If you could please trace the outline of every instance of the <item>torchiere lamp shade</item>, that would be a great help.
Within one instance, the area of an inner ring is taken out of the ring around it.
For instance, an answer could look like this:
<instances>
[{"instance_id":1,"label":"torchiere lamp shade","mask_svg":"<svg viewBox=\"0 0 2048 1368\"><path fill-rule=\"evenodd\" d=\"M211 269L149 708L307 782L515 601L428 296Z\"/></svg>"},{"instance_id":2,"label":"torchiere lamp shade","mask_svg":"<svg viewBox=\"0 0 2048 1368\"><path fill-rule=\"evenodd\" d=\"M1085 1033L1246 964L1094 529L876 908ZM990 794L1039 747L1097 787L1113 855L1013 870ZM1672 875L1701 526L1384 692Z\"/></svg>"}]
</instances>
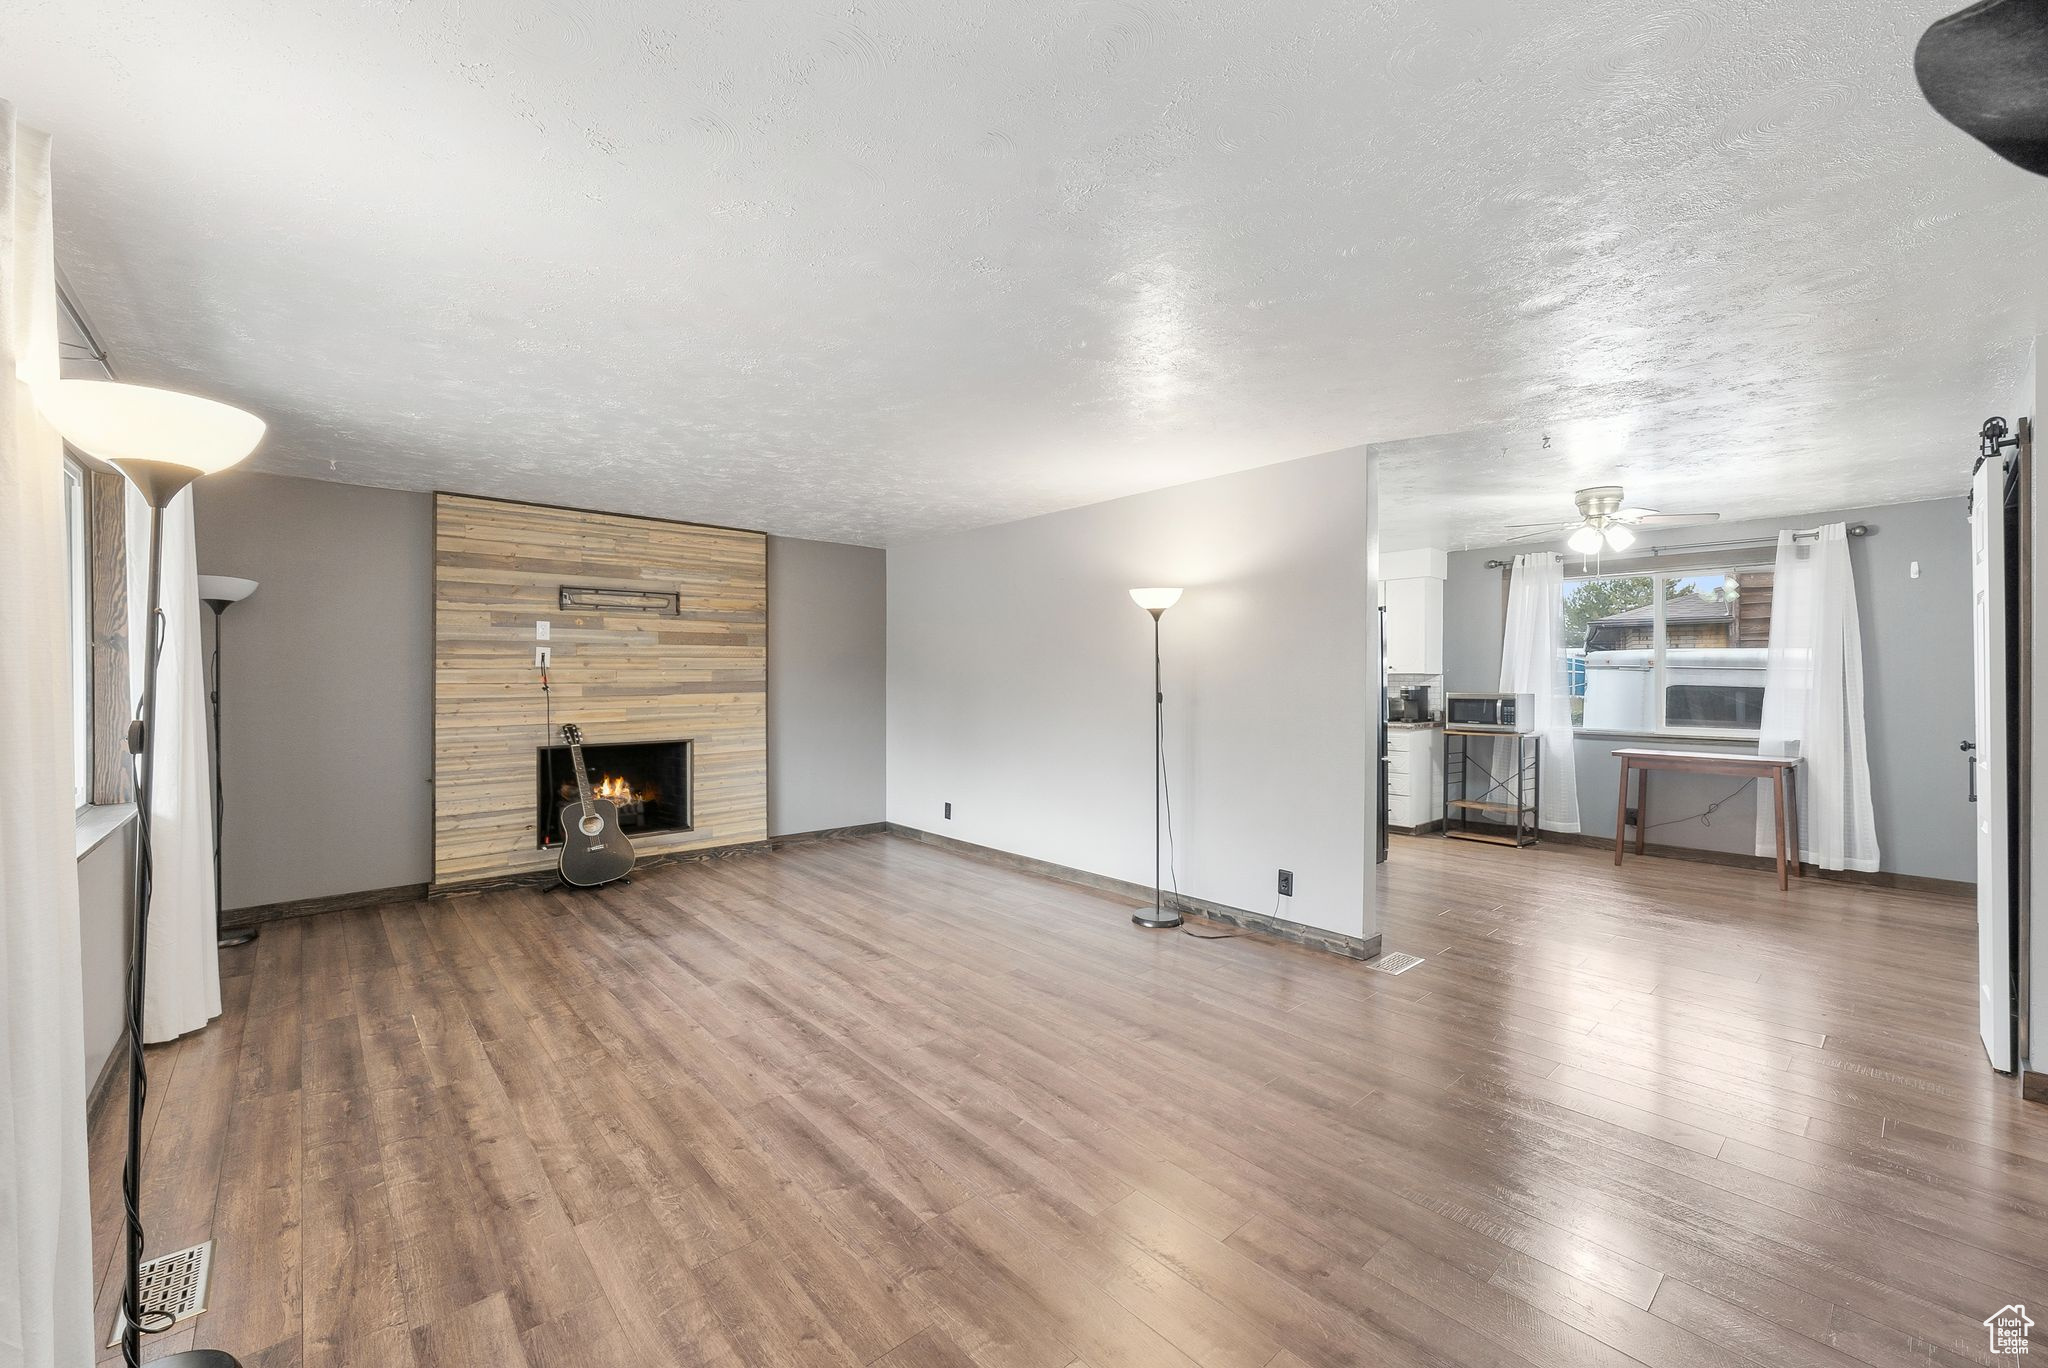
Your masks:
<instances>
[{"instance_id":1,"label":"torchiere lamp shade","mask_svg":"<svg viewBox=\"0 0 2048 1368\"><path fill-rule=\"evenodd\" d=\"M2040 0L1985 0L1935 22L1921 37L1914 54L1914 73L1926 100L1941 116L1979 140L1999 156L2035 174L2048 175L2048 4Z\"/></svg>"},{"instance_id":2,"label":"torchiere lamp shade","mask_svg":"<svg viewBox=\"0 0 2048 1368\"><path fill-rule=\"evenodd\" d=\"M1174 606L1182 595L1182 589L1177 587L1149 587L1145 588L1132 588L1129 592L1132 599L1138 606L1156 615Z\"/></svg>"},{"instance_id":3,"label":"torchiere lamp shade","mask_svg":"<svg viewBox=\"0 0 2048 1368\"><path fill-rule=\"evenodd\" d=\"M206 575L197 576L198 594L201 601L210 603L217 602L228 604L239 602L253 594L258 587L258 581L238 577Z\"/></svg>"},{"instance_id":4,"label":"torchiere lamp shade","mask_svg":"<svg viewBox=\"0 0 2048 1368\"><path fill-rule=\"evenodd\" d=\"M174 391L110 381L61 380L38 391L37 404L44 416L73 448L121 470L155 507L160 507L193 479L231 467L246 458L263 436L267 425L258 417L223 403Z\"/></svg>"}]
</instances>

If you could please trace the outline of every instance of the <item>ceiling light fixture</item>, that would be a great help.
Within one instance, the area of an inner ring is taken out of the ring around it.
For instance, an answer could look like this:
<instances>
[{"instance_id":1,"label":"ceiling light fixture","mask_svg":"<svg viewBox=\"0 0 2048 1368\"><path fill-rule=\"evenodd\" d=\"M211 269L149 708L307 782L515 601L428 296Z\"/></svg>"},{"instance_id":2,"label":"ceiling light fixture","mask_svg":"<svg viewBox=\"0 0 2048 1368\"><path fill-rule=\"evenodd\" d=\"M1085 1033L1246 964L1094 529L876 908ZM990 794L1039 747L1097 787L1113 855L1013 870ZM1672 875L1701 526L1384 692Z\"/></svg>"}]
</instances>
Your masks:
<instances>
[{"instance_id":1,"label":"ceiling light fixture","mask_svg":"<svg viewBox=\"0 0 2048 1368\"><path fill-rule=\"evenodd\" d=\"M1608 547L1615 553L1623 553L1636 542L1636 536L1626 526L1619 523L1609 523L1601 530Z\"/></svg>"},{"instance_id":2,"label":"ceiling light fixture","mask_svg":"<svg viewBox=\"0 0 2048 1368\"><path fill-rule=\"evenodd\" d=\"M1582 555L1591 555L1599 551L1602 545L1602 535L1598 528L1589 524L1578 527L1567 539L1567 544L1570 549Z\"/></svg>"}]
</instances>

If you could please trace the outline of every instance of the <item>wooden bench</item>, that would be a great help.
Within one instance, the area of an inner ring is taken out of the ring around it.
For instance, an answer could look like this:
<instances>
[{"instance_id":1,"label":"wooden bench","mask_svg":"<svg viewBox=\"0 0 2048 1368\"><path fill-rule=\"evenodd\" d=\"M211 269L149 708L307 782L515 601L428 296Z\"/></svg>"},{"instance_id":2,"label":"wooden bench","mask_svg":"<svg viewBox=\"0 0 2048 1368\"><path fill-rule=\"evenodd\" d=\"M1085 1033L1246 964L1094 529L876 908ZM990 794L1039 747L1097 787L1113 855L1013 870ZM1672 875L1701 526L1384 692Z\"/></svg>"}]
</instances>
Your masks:
<instances>
[{"instance_id":1,"label":"wooden bench","mask_svg":"<svg viewBox=\"0 0 2048 1368\"><path fill-rule=\"evenodd\" d=\"M1611 752L1621 762L1615 833L1615 865L1622 865L1631 773L1639 774L1635 852L1643 855L1649 821L1648 795L1650 770L1749 777L1770 782L1774 802L1778 882L1781 890L1788 889L1788 832L1793 870L1803 877L1798 841L1797 758L1625 747Z\"/></svg>"}]
</instances>

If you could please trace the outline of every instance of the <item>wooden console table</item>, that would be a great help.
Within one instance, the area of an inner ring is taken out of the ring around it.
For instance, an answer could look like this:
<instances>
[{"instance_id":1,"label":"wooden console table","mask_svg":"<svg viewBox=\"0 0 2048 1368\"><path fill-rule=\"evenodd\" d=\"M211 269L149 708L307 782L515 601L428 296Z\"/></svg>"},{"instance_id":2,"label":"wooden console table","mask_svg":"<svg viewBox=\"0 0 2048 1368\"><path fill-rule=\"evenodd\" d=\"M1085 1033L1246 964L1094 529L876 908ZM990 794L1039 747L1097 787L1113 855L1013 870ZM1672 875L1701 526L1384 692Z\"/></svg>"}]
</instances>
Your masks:
<instances>
[{"instance_id":1,"label":"wooden console table","mask_svg":"<svg viewBox=\"0 0 2048 1368\"><path fill-rule=\"evenodd\" d=\"M1797 758L1625 747L1611 752L1621 762L1615 833L1615 865L1622 865L1631 772L1639 774L1635 852L1644 854L1648 824L1649 771L1656 770L1749 777L1770 782L1774 802L1778 883L1781 890L1788 889L1788 831L1790 835L1791 869L1804 877L1798 844Z\"/></svg>"}]
</instances>

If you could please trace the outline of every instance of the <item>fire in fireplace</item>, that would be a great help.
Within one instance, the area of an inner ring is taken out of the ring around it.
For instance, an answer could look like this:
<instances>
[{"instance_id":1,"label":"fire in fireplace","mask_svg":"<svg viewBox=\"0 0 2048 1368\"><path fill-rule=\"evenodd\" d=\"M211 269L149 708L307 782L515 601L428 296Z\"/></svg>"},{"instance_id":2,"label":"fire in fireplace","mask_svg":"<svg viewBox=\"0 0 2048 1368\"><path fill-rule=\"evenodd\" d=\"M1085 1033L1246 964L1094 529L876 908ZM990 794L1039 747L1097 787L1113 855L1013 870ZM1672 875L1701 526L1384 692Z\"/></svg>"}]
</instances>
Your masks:
<instances>
[{"instance_id":1,"label":"fire in fireplace","mask_svg":"<svg viewBox=\"0 0 2048 1368\"><path fill-rule=\"evenodd\" d=\"M582 747L592 796L611 800L618 809L620 826L629 836L691 829L691 744L690 740L596 744L586 738ZM566 746L536 748L536 844L546 849L561 841L561 808L578 800L577 786L570 751Z\"/></svg>"}]
</instances>

